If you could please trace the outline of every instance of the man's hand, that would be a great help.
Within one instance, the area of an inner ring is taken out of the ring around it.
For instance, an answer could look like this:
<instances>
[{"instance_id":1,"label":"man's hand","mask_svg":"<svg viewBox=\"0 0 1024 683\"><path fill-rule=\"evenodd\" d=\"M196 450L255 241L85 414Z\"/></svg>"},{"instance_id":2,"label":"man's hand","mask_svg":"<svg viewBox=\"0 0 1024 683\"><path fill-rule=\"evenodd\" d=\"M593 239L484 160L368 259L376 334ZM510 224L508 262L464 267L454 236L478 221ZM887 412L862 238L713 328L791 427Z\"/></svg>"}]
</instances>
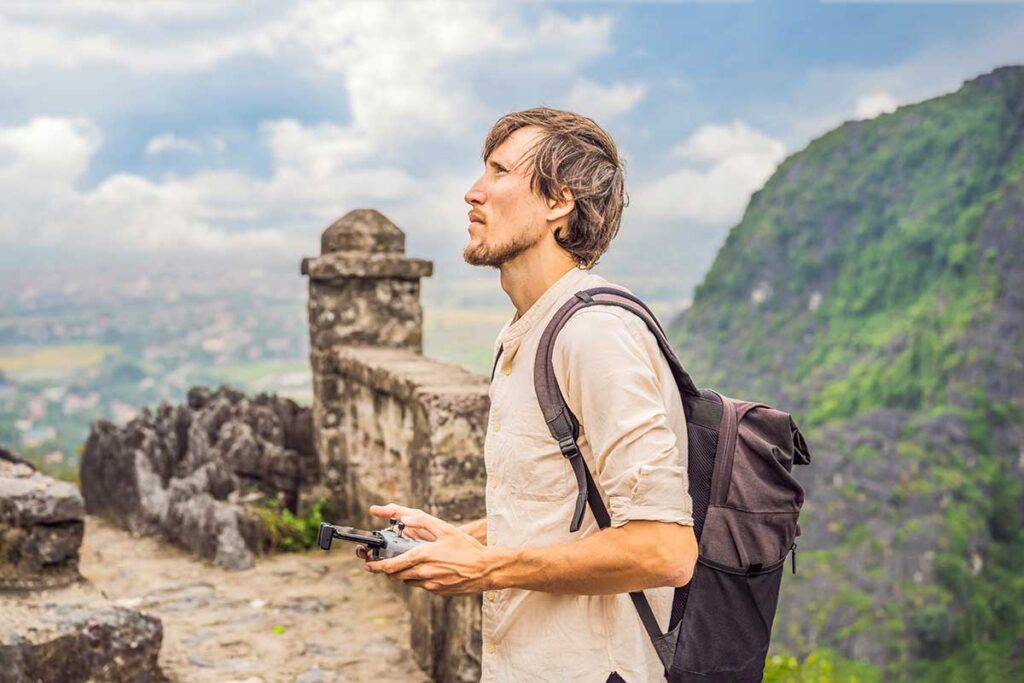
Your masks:
<instances>
[{"instance_id":1,"label":"man's hand","mask_svg":"<svg viewBox=\"0 0 1024 683\"><path fill-rule=\"evenodd\" d=\"M443 595L464 595L490 590L489 579L495 559L487 548L469 534L446 522L416 509L390 504L382 506L370 506L370 514L388 519L395 518L405 524L404 533L411 538L428 542L394 558L377 561L368 561L364 566L368 571L387 574L390 580L401 580L410 585ZM365 552L359 556L365 559Z\"/></svg>"}]
</instances>

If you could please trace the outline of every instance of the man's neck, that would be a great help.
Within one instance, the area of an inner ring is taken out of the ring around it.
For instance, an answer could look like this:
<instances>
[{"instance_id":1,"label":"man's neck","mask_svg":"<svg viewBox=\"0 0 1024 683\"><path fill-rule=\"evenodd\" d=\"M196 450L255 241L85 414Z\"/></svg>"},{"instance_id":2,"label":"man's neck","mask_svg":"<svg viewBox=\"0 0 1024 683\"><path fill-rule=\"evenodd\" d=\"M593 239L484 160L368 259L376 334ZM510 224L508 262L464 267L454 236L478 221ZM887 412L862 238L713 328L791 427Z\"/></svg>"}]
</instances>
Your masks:
<instances>
[{"instance_id":1,"label":"man's neck","mask_svg":"<svg viewBox=\"0 0 1024 683\"><path fill-rule=\"evenodd\" d=\"M513 323L525 315L532 306L544 293L553 284L570 270L576 267L575 262L570 259L555 259L541 267L534 266L530 268L510 266L502 268L501 275L502 286L517 310Z\"/></svg>"}]
</instances>

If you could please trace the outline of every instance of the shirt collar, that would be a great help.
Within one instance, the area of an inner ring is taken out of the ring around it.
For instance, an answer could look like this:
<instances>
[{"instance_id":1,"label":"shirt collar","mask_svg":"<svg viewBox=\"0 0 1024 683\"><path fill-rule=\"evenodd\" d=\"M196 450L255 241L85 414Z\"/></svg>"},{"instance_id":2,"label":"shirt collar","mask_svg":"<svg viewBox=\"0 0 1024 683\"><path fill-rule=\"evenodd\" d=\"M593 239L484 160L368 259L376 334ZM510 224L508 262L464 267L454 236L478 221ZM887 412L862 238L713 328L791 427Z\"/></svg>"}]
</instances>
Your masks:
<instances>
[{"instance_id":1,"label":"shirt collar","mask_svg":"<svg viewBox=\"0 0 1024 683\"><path fill-rule=\"evenodd\" d=\"M549 287L531 306L524 315L514 322L510 319L506 324L499 335L499 342L507 346L509 342L520 338L528 332L538 321L543 319L553 306L557 303L589 274L589 270L574 266L553 283Z\"/></svg>"}]
</instances>

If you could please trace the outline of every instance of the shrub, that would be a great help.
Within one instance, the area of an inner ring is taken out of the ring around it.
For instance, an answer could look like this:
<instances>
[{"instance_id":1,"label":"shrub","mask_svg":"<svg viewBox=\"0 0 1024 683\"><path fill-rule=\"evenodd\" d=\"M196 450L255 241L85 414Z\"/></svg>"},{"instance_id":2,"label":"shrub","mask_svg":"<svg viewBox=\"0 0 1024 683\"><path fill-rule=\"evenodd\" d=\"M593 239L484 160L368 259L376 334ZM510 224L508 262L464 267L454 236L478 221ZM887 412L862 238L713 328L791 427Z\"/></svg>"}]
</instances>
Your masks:
<instances>
[{"instance_id":1,"label":"shrub","mask_svg":"<svg viewBox=\"0 0 1024 683\"><path fill-rule=\"evenodd\" d=\"M317 536L320 524L325 521L324 514L328 509L327 501L321 498L312 507L308 515L300 518L287 508L276 498L271 498L264 501L262 505L256 509L256 513L263 523L267 531L271 548L292 552L314 547L317 543Z\"/></svg>"}]
</instances>

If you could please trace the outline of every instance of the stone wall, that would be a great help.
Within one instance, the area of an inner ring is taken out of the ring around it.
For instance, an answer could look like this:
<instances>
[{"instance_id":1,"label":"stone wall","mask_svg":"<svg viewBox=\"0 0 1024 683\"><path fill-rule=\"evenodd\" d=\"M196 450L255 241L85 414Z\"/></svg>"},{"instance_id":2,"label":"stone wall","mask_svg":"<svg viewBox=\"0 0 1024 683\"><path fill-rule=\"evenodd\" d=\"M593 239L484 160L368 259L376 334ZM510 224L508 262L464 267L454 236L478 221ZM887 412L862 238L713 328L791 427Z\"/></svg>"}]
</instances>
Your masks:
<instances>
[{"instance_id":1,"label":"stone wall","mask_svg":"<svg viewBox=\"0 0 1024 683\"><path fill-rule=\"evenodd\" d=\"M404 257L404 234L385 217L373 210L357 210L349 213L324 231L321 256L303 260L302 272L309 276L309 311L314 392L313 425L324 493L331 501L338 522L364 528L381 528L381 520L369 518L367 510L370 504L393 502L418 508L455 524L483 517L485 477L482 454L489 404L487 378L422 356L422 312L419 301L419 278L431 274L431 262ZM413 650L418 662L436 681L478 681L480 676L480 596L448 598L384 581L402 593L410 606Z\"/></svg>"}]
</instances>

